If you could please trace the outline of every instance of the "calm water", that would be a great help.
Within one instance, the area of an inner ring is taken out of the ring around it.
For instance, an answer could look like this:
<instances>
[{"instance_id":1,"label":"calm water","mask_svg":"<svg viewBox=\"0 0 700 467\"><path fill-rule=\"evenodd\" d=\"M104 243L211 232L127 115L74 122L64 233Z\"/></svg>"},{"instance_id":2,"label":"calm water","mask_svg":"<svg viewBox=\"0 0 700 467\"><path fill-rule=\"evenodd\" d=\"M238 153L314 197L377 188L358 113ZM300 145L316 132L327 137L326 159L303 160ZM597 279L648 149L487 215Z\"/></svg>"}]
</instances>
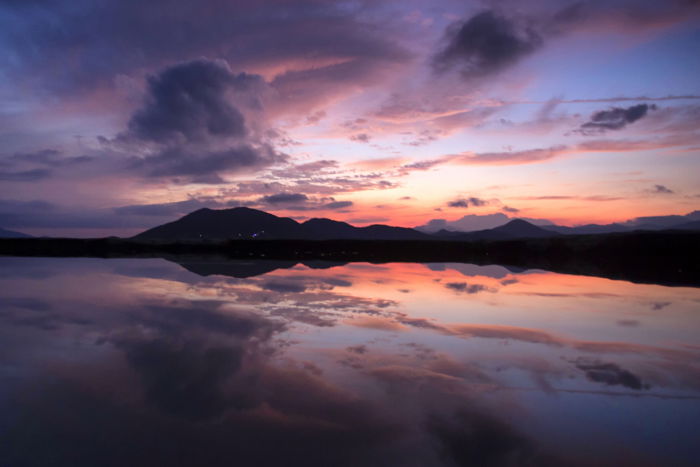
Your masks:
<instances>
[{"instance_id":1,"label":"calm water","mask_svg":"<svg viewBox=\"0 0 700 467\"><path fill-rule=\"evenodd\" d=\"M642 285L596 278L460 264L296 265L291 263L191 262L182 265L164 260L0 258L0 466L162 466L301 465L305 466L572 465L697 465L700 453L700 289Z\"/></svg>"}]
</instances>

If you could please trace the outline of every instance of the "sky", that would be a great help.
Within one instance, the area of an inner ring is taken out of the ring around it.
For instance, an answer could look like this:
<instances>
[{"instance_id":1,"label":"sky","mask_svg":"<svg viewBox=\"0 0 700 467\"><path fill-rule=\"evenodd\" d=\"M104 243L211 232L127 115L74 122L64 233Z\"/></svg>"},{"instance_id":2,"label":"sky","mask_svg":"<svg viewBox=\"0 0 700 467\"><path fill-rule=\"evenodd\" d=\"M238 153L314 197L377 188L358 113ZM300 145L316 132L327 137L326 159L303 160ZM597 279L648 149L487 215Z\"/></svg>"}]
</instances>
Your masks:
<instances>
[{"instance_id":1,"label":"sky","mask_svg":"<svg viewBox=\"0 0 700 467\"><path fill-rule=\"evenodd\" d=\"M700 208L700 4L697 0L631 0L435 1L209 0L0 0L0 226L36 235L79 236L132 235L200 208L252 207L299 220L325 216L359 225L382 223L411 227L435 221L498 215L546 220L564 225L617 222L644 216L685 214Z\"/></svg>"}]
</instances>

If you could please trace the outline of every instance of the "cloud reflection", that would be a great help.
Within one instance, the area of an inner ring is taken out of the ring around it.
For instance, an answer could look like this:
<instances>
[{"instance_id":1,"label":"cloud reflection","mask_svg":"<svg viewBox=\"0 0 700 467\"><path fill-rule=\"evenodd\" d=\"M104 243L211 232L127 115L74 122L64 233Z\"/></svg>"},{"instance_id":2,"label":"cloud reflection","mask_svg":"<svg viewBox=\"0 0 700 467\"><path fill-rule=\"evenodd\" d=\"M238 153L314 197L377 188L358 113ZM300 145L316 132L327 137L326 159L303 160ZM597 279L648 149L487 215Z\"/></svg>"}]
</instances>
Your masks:
<instances>
[{"instance_id":1,"label":"cloud reflection","mask_svg":"<svg viewBox=\"0 0 700 467\"><path fill-rule=\"evenodd\" d=\"M461 293L465 273L458 268L427 269L421 265L355 265L321 269L290 265L276 270L268 264L221 264L215 268L247 274L268 269L268 274L237 277L215 274L197 275L160 260L53 260L42 260L50 276L26 274L1 278L0 342L6 350L0 358L0 407L5 415L0 425L0 465L229 465L234 461L243 465L577 465L605 459L593 441L591 457L581 460L549 440L552 428L578 437L564 420L548 427L547 413L565 397L581 397L571 406L594 411L614 395L638 406L625 417L646 417L646 404L694 403L700 395L698 348L631 339L639 328L613 324L643 313L647 332L655 330L648 303L674 302L668 313L686 311L697 299L697 291L617 284L618 294L608 293L612 281L528 272L469 276L469 285L481 285L493 293ZM572 307L582 298L607 308L605 313L582 312L595 333L567 332L550 319L538 322L541 311L564 314L573 321L581 317ZM640 450L630 462L656 455L653 447L636 444ZM661 437L670 443L678 433L670 421ZM604 427L599 438L617 439L620 434ZM658 298L652 301L644 298L651 289Z\"/></svg>"}]
</instances>

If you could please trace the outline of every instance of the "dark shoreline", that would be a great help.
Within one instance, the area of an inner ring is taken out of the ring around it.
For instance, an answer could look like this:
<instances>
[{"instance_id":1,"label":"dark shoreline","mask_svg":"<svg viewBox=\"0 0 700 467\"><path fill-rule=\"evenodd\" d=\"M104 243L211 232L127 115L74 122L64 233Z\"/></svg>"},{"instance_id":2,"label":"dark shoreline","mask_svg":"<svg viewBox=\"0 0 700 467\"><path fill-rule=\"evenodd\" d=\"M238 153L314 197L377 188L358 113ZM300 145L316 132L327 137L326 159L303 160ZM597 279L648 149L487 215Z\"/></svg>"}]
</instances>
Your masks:
<instances>
[{"instance_id":1,"label":"dark shoreline","mask_svg":"<svg viewBox=\"0 0 700 467\"><path fill-rule=\"evenodd\" d=\"M218 242L186 242L142 241L115 238L93 239L32 238L28 239L0 239L0 256L129 258L146 257L159 257L174 260L196 257L281 260L301 262L319 260L341 263L354 262L384 263L391 262L459 262L479 264L496 264L529 269L543 269L561 273L596 276L634 282L676 286L700 286L700 232L666 231L595 235L563 236L549 238L470 242L436 241L313 240L242 240Z\"/></svg>"}]
</instances>

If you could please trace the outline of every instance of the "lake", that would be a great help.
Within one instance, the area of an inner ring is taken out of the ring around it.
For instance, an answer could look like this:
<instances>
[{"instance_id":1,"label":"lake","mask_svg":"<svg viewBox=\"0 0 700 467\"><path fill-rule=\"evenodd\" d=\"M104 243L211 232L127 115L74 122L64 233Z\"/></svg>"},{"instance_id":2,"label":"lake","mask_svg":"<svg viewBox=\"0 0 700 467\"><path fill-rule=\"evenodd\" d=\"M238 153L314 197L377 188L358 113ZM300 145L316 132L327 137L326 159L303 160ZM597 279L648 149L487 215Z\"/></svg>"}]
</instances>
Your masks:
<instances>
[{"instance_id":1,"label":"lake","mask_svg":"<svg viewBox=\"0 0 700 467\"><path fill-rule=\"evenodd\" d=\"M700 288L670 287L504 267L449 263L344 264L207 260L18 258L0 259L0 466L166 466L295 465L312 466L611 465L697 465L700 452Z\"/></svg>"}]
</instances>

